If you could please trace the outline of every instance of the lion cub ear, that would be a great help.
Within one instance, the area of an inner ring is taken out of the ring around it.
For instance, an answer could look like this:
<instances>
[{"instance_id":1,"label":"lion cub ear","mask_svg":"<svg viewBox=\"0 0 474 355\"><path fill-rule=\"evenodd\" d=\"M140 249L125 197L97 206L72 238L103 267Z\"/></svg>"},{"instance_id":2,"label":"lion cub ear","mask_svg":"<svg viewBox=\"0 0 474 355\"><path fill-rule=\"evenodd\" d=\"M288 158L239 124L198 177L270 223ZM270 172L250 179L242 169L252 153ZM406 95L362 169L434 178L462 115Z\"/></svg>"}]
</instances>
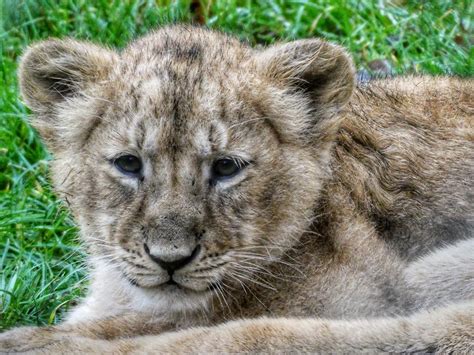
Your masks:
<instances>
[{"instance_id":1,"label":"lion cub ear","mask_svg":"<svg viewBox=\"0 0 474 355\"><path fill-rule=\"evenodd\" d=\"M257 63L260 72L274 85L287 93L295 93L299 96L303 95L307 100L308 108L312 113L313 119L309 121L300 117L291 117L292 122L275 122L281 125L281 131L300 130L298 135L301 136L301 131L318 131L317 125L325 118L333 117L350 99L355 83L355 69L351 58L342 47L317 39L308 39L306 40L299 40L279 45L275 45L266 49L258 54ZM300 120L303 127L296 121ZM281 101L285 104L284 97Z\"/></svg>"},{"instance_id":2,"label":"lion cub ear","mask_svg":"<svg viewBox=\"0 0 474 355\"><path fill-rule=\"evenodd\" d=\"M20 62L19 79L22 98L34 114L33 124L38 130L49 146L54 149L60 141L72 144L79 134L88 127L88 115L73 114L81 110L80 101L86 107L87 96L91 94L90 88L107 79L117 55L113 52L95 45L88 43L71 40L48 40L34 45L27 49ZM74 100L80 96L85 100Z\"/></svg>"},{"instance_id":3,"label":"lion cub ear","mask_svg":"<svg viewBox=\"0 0 474 355\"><path fill-rule=\"evenodd\" d=\"M68 40L48 40L34 45L28 49L21 59L19 74L21 93L28 106L34 111L43 111L60 102L78 94L82 90L92 83L97 82L106 77L113 61L114 54L110 51L92 44Z\"/></svg>"}]
</instances>

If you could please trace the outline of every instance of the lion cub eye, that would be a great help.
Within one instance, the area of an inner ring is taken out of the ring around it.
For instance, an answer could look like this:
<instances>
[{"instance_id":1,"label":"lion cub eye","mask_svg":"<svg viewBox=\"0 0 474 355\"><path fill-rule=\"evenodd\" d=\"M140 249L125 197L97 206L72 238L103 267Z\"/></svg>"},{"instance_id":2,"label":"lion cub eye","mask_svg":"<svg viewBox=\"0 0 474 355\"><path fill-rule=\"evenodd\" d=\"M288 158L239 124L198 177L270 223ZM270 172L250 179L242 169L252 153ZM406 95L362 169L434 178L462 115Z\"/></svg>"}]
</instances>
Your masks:
<instances>
[{"instance_id":1,"label":"lion cub eye","mask_svg":"<svg viewBox=\"0 0 474 355\"><path fill-rule=\"evenodd\" d=\"M248 165L246 161L229 158L223 158L215 161L212 167L212 175L215 180L223 179L232 177L238 174L244 167Z\"/></svg>"},{"instance_id":2,"label":"lion cub eye","mask_svg":"<svg viewBox=\"0 0 474 355\"><path fill-rule=\"evenodd\" d=\"M113 161L114 166L121 172L128 175L135 175L133 176L139 175L142 169L142 164L141 160L137 157L132 155L124 155L117 158Z\"/></svg>"}]
</instances>

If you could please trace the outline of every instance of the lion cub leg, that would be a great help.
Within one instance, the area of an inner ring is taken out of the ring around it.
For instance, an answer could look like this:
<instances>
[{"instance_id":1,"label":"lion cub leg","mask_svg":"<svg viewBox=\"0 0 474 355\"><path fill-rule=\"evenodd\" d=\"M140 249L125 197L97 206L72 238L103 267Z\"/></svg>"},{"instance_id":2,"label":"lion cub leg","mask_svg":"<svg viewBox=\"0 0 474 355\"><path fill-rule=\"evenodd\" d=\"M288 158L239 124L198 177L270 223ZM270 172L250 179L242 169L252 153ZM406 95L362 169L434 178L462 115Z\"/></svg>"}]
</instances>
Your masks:
<instances>
[{"instance_id":1,"label":"lion cub leg","mask_svg":"<svg viewBox=\"0 0 474 355\"><path fill-rule=\"evenodd\" d=\"M44 349L46 354L50 351L58 352L69 351L74 351L77 347L68 348L68 344L73 344L75 340L80 339L78 347L81 351L90 352L90 347L97 349L113 345L112 340L116 339L134 337L142 335L158 334L175 329L175 324L164 320L160 320L144 313L124 313L124 314L85 321L72 323L66 322L55 326L39 327L21 327L10 330L0 334L0 354L13 352L24 353L32 352L39 353Z\"/></svg>"},{"instance_id":2,"label":"lion cub leg","mask_svg":"<svg viewBox=\"0 0 474 355\"><path fill-rule=\"evenodd\" d=\"M421 309L430 308L444 304L466 300L474 299L474 238L461 241L453 245L437 250L410 264L404 271L404 277L410 291L413 293L415 302L413 309Z\"/></svg>"},{"instance_id":3,"label":"lion cub leg","mask_svg":"<svg viewBox=\"0 0 474 355\"><path fill-rule=\"evenodd\" d=\"M166 353L217 353L270 352L351 353L359 351L376 352L450 352L468 353L474 351L474 302L445 307L432 311L424 311L408 317L371 319L348 321L312 319L259 318L261 319L236 321L215 327L197 328L155 336L142 337L114 342L115 349L126 348L139 353L152 353L158 351Z\"/></svg>"},{"instance_id":4,"label":"lion cub leg","mask_svg":"<svg viewBox=\"0 0 474 355\"><path fill-rule=\"evenodd\" d=\"M12 334L8 338L5 333L0 336L0 352L48 353L112 353L116 354L139 353L227 353L272 352L351 353L361 351L372 353L385 352L419 352L468 353L474 351L474 302L453 305L430 311L423 311L408 317L365 319L349 321L337 320L281 318L264 318L236 321L213 327L199 327L177 332L166 333L158 336L145 336L107 341L67 335L50 339L46 342L38 343L38 339L32 339L28 346L19 346L14 337L22 334Z\"/></svg>"}]
</instances>

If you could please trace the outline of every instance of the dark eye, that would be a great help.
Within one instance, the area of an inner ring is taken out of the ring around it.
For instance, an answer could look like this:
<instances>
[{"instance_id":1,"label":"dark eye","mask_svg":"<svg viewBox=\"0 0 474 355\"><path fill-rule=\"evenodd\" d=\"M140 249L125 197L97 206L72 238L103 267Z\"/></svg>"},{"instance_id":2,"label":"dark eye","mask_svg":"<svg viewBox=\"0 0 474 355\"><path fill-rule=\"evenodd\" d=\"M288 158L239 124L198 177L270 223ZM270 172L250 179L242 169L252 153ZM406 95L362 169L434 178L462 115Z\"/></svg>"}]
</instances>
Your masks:
<instances>
[{"instance_id":1,"label":"dark eye","mask_svg":"<svg viewBox=\"0 0 474 355\"><path fill-rule=\"evenodd\" d=\"M124 155L115 159L113 163L117 168L120 171L125 174L130 175L139 175L142 169L142 165L141 161L138 157L131 155Z\"/></svg>"},{"instance_id":2,"label":"dark eye","mask_svg":"<svg viewBox=\"0 0 474 355\"><path fill-rule=\"evenodd\" d=\"M212 167L212 175L214 179L221 179L231 177L235 175L241 171L247 164L246 162L235 159L227 158L223 158L215 161Z\"/></svg>"}]
</instances>

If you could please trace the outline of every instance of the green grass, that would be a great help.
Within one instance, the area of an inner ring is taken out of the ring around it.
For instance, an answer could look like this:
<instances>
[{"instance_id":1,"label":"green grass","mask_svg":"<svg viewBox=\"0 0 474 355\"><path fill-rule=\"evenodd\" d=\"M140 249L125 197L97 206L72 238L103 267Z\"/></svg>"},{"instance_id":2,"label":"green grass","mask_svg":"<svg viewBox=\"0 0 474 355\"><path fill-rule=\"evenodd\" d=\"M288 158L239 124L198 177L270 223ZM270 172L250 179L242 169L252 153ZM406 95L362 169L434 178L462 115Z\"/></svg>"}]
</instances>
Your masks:
<instances>
[{"instance_id":1,"label":"green grass","mask_svg":"<svg viewBox=\"0 0 474 355\"><path fill-rule=\"evenodd\" d=\"M27 124L27 109L19 102L16 75L17 63L23 49L32 42L52 36L57 37L71 36L120 47L130 40L164 23L199 21L246 39L253 44L266 44L281 40L318 36L341 43L352 52L359 68L366 67L371 60L387 59L397 73L414 72L471 76L474 72L474 58L472 25L474 4L469 0L397 1L398 6L390 5L388 1L333 0L321 1L248 1L226 0L203 1L198 15L190 11L190 1L110 0L3 0L0 4L0 165L0 330L19 324L51 324L59 321L64 313L85 292L86 284L83 254L78 246L77 231L68 213L55 198L47 180L47 162L49 158L36 134Z\"/></svg>"}]
</instances>

